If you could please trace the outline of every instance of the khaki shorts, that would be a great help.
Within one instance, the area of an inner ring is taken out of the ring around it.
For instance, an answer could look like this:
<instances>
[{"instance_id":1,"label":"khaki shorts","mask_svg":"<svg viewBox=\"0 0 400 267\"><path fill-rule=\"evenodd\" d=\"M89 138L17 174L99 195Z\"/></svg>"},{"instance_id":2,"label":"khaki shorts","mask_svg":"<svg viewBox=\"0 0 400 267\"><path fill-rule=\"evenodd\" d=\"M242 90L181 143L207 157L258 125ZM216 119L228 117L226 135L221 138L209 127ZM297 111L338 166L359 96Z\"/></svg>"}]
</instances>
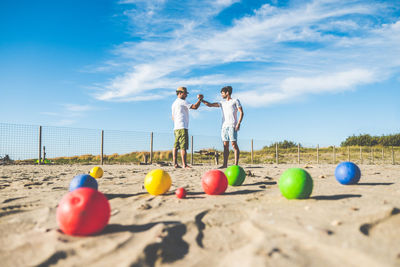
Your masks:
<instances>
[{"instance_id":1,"label":"khaki shorts","mask_svg":"<svg viewBox=\"0 0 400 267\"><path fill-rule=\"evenodd\" d=\"M175 139L174 148L179 149L183 149L187 150L188 148L189 142L188 129L176 129L178 130L174 130Z\"/></svg>"}]
</instances>

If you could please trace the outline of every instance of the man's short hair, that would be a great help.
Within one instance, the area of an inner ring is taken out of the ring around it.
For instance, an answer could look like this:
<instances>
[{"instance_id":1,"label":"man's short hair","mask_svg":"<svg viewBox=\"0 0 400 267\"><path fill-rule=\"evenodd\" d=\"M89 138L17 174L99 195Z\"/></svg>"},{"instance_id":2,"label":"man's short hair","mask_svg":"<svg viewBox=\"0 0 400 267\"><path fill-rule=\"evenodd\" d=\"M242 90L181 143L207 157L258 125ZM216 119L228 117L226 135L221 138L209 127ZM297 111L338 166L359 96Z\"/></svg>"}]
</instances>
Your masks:
<instances>
[{"instance_id":1,"label":"man's short hair","mask_svg":"<svg viewBox=\"0 0 400 267\"><path fill-rule=\"evenodd\" d=\"M232 93L232 87L230 86L226 86L222 88L221 91L222 92L226 92L224 93L228 92L230 96Z\"/></svg>"},{"instance_id":2,"label":"man's short hair","mask_svg":"<svg viewBox=\"0 0 400 267\"><path fill-rule=\"evenodd\" d=\"M189 94L186 87L178 87L176 91L177 96L179 93L184 93Z\"/></svg>"}]
</instances>

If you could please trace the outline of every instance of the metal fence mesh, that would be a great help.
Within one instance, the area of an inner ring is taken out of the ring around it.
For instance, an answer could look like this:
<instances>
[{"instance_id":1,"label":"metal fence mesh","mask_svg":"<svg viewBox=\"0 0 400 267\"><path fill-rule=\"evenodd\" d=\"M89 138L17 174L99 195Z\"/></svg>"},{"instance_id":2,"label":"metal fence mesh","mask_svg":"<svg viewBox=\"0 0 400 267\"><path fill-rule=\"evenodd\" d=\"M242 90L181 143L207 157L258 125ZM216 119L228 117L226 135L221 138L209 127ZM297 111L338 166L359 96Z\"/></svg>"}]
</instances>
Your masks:
<instances>
[{"instance_id":1,"label":"metal fence mesh","mask_svg":"<svg viewBox=\"0 0 400 267\"><path fill-rule=\"evenodd\" d=\"M38 126L29 125L25 125L9 124L0 123L0 157L5 157L8 155L9 158L16 160L20 160L38 157L39 128Z\"/></svg>"},{"instance_id":2,"label":"metal fence mesh","mask_svg":"<svg viewBox=\"0 0 400 267\"><path fill-rule=\"evenodd\" d=\"M60 127L56 127L42 126L42 146L45 148L46 158L68 157L84 155L100 155L101 143L101 130L74 128Z\"/></svg>"},{"instance_id":3,"label":"metal fence mesh","mask_svg":"<svg viewBox=\"0 0 400 267\"><path fill-rule=\"evenodd\" d=\"M32 163L37 162L40 154L41 159L45 158L54 163L99 163L103 157L106 163L145 162L149 160L160 161L170 161L172 157L172 149L174 141L174 132L167 133L108 130L74 128L0 123L0 162L8 161L28 161ZM298 163L309 164L323 163L336 164L342 161L351 161L364 164L396 164L396 157L400 152L400 147L337 147L331 146L321 148L317 145L309 144L303 144L298 147L277 148L273 142L269 140L252 139L240 138L239 134L240 163ZM192 139L195 162L214 162L215 152L222 156L223 146L220 136L192 135L189 131L189 138L188 161L191 161ZM233 160L234 153L230 152L230 161Z\"/></svg>"}]
</instances>

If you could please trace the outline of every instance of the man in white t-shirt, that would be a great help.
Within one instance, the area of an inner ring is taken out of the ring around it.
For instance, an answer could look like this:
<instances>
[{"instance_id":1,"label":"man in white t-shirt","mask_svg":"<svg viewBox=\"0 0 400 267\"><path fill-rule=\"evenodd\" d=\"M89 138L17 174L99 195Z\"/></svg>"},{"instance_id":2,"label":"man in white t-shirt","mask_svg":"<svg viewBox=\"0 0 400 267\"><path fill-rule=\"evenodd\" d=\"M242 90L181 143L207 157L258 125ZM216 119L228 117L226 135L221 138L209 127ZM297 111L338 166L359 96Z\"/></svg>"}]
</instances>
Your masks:
<instances>
[{"instance_id":1,"label":"man in white t-shirt","mask_svg":"<svg viewBox=\"0 0 400 267\"><path fill-rule=\"evenodd\" d=\"M203 96L198 94L198 100L195 104L191 104L186 101L187 94L189 94L186 87L180 87L176 90L177 98L172 105L172 119L174 122L174 130L175 140L173 150L173 162L175 168L180 168L177 162L177 154L179 149L181 149L182 164L184 168L190 168L186 162L186 150L188 149L189 139L188 131L189 121L189 109L197 109L200 105Z\"/></svg>"},{"instance_id":2,"label":"man in white t-shirt","mask_svg":"<svg viewBox=\"0 0 400 267\"><path fill-rule=\"evenodd\" d=\"M227 166L229 154L229 141L230 141L234 150L235 160L235 165L238 165L240 152L237 142L237 133L240 129L240 125L242 121L244 113L241 105L239 99L235 99L231 97L232 91L232 86L226 86L221 89L221 95L223 99L222 101L215 103L209 103L203 99L202 102L209 107L221 107L222 113L222 124L221 135L224 147L224 158L223 165L219 168L226 168ZM238 120L237 116L237 112L241 113Z\"/></svg>"}]
</instances>

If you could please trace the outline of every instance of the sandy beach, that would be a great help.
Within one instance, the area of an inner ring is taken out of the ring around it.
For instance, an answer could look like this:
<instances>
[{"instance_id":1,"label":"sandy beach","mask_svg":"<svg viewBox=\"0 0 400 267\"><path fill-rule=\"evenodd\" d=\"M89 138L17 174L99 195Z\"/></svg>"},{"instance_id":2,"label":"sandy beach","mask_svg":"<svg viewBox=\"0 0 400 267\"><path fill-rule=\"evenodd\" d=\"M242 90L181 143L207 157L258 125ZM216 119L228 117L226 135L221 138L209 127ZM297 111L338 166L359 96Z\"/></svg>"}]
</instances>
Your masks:
<instances>
[{"instance_id":1,"label":"sandy beach","mask_svg":"<svg viewBox=\"0 0 400 267\"><path fill-rule=\"evenodd\" d=\"M104 175L99 181L99 190L110 200L111 216L108 226L98 235L86 237L76 237L63 234L58 228L55 214L58 203L68 191L69 182L77 174L88 173L93 166L86 165L32 166L0 166L0 261L3 266L257 266L400 266L400 165L359 165L362 175L359 185L341 186L334 178L335 165L272 165L242 165L248 174L243 185L238 187L229 187L224 195L214 196L206 195L201 188L201 174L217 166L194 166L190 170L152 165L103 165ZM287 200L280 193L277 183L282 172L290 167L305 167L314 179L314 189L310 199L302 200ZM144 177L151 169L161 168L167 171L172 179L172 186L167 194L160 196L150 196L143 187ZM178 199L173 192L179 187L185 187L188 192L187 199Z\"/></svg>"}]
</instances>

